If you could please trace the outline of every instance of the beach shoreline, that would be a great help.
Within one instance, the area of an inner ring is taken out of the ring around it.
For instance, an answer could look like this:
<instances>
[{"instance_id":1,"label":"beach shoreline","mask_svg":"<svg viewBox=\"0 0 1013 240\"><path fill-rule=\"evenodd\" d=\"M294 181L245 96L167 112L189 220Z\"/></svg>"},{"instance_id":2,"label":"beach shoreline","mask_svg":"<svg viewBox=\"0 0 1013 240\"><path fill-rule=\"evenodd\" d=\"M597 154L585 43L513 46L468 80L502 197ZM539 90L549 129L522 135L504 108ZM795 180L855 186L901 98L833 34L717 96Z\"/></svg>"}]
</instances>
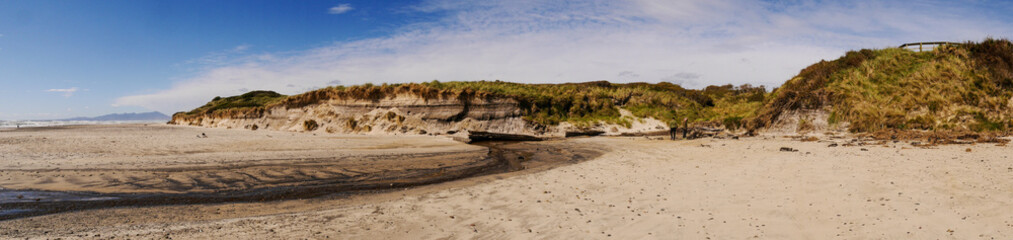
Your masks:
<instances>
[{"instance_id":1,"label":"beach shoreline","mask_svg":"<svg viewBox=\"0 0 1013 240\"><path fill-rule=\"evenodd\" d=\"M551 165L508 173L487 175L417 187L294 200L134 207L84 210L4 221L0 226L0 234L11 237L84 238L98 237L159 238L374 238L397 239L541 238L642 239L698 238L726 239L747 238L952 238L1001 238L1013 234L1013 214L1003 210L1013 202L1013 162L1006 154L1010 147L993 144L918 146L902 141L882 141L854 144L847 138L800 141L782 137L755 137L736 139L701 139L684 141L652 140L642 137L591 137L521 146L535 149L542 145L592 146L603 155L571 164ZM575 148L560 147L558 152L543 152L552 156ZM240 134L269 132L222 130ZM403 141L410 136L383 136ZM450 141L451 146L475 147ZM222 136L207 130L211 136Z\"/></svg>"}]
</instances>

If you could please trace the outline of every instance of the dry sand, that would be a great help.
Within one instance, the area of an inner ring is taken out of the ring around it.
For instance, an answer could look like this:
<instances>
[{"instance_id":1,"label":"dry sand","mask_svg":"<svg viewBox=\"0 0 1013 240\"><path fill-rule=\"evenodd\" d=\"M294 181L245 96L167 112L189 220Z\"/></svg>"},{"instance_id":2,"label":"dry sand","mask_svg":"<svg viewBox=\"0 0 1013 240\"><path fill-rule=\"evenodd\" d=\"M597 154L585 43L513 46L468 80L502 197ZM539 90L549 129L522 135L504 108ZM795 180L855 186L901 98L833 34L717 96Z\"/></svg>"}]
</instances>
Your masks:
<instances>
[{"instance_id":1,"label":"dry sand","mask_svg":"<svg viewBox=\"0 0 1013 240\"><path fill-rule=\"evenodd\" d=\"M136 238L323 239L610 239L833 239L1011 239L1013 228L1013 160L1009 159L1010 147L989 144L937 146L927 150L903 142L880 145L828 147L829 142L801 142L784 139L747 138L732 140L652 141L641 138L579 138L556 144L596 146L607 152L593 160L543 170L485 176L402 190L338 197L256 203L207 204L87 210L0 222L0 236L19 238L28 237L92 238L97 237ZM794 147L798 152L778 151L782 147Z\"/></svg>"}]
</instances>

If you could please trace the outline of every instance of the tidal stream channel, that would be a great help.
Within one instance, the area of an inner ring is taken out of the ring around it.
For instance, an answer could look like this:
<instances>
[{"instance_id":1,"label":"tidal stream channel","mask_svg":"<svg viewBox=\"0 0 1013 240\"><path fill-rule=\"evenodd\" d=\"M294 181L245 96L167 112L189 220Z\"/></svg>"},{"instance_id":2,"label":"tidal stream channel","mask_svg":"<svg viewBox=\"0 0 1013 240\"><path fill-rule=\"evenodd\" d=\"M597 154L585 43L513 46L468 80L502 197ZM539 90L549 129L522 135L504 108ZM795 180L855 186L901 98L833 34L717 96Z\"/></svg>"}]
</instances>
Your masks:
<instances>
[{"instance_id":1,"label":"tidal stream channel","mask_svg":"<svg viewBox=\"0 0 1013 240\"><path fill-rule=\"evenodd\" d=\"M112 193L0 189L0 221L64 212L103 208L138 207L164 205L211 204L218 203L272 201L340 196L354 194L367 194L455 180L484 175L509 173L519 171L538 171L565 164L574 163L593 158L601 154L600 148L575 144L566 140L548 141L502 141L492 140L471 143L488 148L488 153L484 159L459 166L416 169L404 169L397 171L384 171L365 177L335 177L328 179L320 179L304 184L297 183L285 186L281 186L207 192L177 193Z\"/></svg>"}]
</instances>

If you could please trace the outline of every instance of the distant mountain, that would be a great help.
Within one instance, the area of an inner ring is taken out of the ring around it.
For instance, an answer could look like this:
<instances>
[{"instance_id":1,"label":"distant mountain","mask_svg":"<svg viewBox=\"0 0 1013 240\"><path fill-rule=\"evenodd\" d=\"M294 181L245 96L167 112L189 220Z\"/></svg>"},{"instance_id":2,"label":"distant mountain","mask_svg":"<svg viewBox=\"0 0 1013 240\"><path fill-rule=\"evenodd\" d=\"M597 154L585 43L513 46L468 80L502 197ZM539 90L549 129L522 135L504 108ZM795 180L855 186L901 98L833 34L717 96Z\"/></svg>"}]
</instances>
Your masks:
<instances>
[{"instance_id":1,"label":"distant mountain","mask_svg":"<svg viewBox=\"0 0 1013 240\"><path fill-rule=\"evenodd\" d=\"M170 117L160 112L154 111L155 112L137 113L130 113L112 114L104 115L96 117L80 117L65 119L59 119L65 121L160 121L164 120L166 121L170 119Z\"/></svg>"}]
</instances>

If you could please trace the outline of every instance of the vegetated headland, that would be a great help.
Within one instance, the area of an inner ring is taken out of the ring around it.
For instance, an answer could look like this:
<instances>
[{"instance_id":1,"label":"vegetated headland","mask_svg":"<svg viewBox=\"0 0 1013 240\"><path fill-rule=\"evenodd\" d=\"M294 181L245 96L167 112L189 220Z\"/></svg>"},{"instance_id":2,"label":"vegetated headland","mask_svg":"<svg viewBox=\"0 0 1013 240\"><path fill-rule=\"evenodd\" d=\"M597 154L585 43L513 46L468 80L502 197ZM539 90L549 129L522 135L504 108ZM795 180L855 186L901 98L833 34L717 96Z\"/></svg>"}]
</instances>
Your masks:
<instances>
[{"instance_id":1,"label":"vegetated headland","mask_svg":"<svg viewBox=\"0 0 1013 240\"><path fill-rule=\"evenodd\" d=\"M851 133L886 139L972 140L997 141L996 137L1008 135L1013 123L1013 43L1005 39L987 39L983 41L940 45L931 51L914 51L902 48L868 49L848 52L836 60L819 62L804 69L781 86L769 92L762 86L709 86L699 90L687 89L673 83L610 83L605 81L555 84L526 84L497 81L443 82L348 86L334 86L290 96L268 91L255 91L232 97L217 97L205 105L188 112L174 113L171 124L215 127L341 133L458 135L465 140L474 133L519 138L527 137L544 138L582 135L660 135L669 133L671 128L716 130L732 135L774 133L793 135Z\"/></svg>"}]
</instances>

